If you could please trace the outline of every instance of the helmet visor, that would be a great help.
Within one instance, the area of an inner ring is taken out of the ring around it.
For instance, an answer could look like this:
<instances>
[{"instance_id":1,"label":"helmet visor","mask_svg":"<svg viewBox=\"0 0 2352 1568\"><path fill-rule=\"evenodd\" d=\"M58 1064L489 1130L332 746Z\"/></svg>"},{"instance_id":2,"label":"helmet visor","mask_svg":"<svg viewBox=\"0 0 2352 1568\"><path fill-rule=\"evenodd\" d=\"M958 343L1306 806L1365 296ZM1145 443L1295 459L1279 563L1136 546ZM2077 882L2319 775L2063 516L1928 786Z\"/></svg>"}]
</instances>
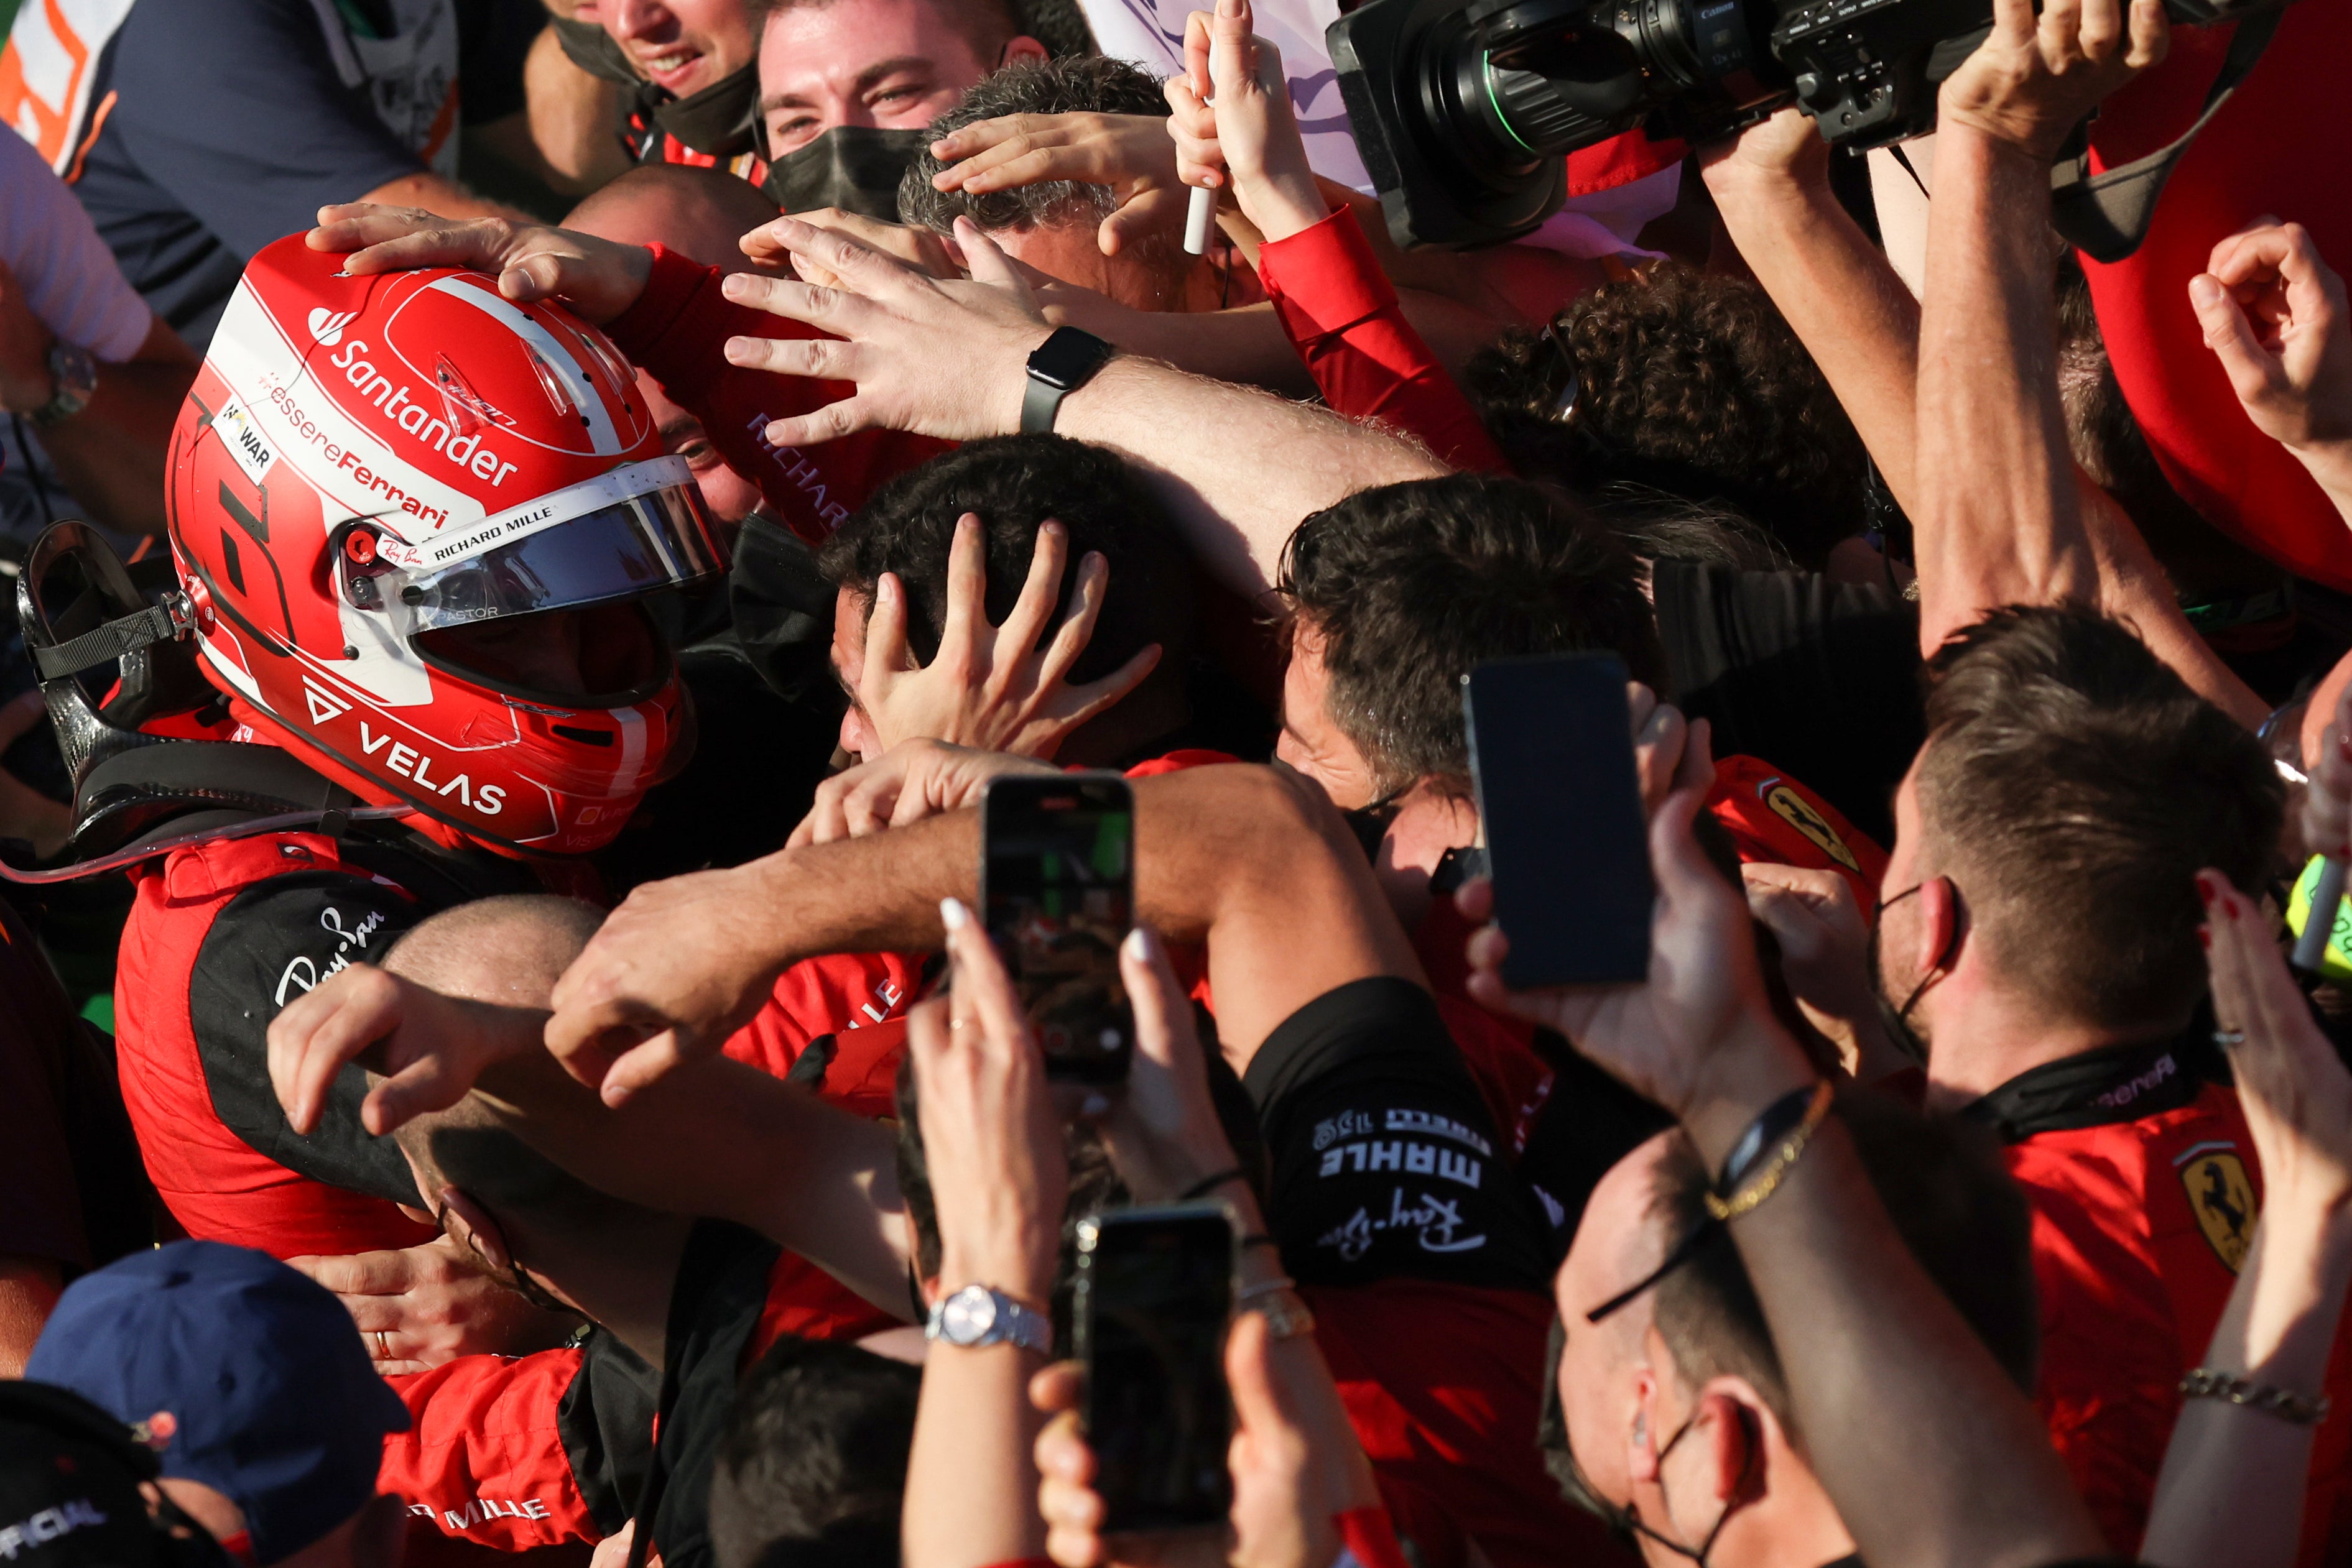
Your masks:
<instances>
[{"instance_id":1,"label":"helmet visor","mask_svg":"<svg viewBox=\"0 0 2352 1568\"><path fill-rule=\"evenodd\" d=\"M386 609L407 613L409 634L640 595L708 578L726 570L726 560L685 459L673 455L633 465L534 503L518 513L488 519L457 538L385 553L387 566L380 585Z\"/></svg>"}]
</instances>

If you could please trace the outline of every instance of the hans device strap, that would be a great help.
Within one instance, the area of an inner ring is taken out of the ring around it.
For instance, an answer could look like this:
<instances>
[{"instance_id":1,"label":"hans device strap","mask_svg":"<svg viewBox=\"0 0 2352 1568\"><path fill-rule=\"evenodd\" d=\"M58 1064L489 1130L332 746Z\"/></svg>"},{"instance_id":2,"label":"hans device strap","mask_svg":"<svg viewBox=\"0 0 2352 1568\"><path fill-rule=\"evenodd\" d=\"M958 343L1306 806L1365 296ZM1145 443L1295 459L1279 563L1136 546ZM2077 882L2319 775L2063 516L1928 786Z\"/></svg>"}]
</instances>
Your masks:
<instances>
[{"instance_id":1,"label":"hans device strap","mask_svg":"<svg viewBox=\"0 0 2352 1568\"><path fill-rule=\"evenodd\" d=\"M2283 6L2246 16L2241 20L2199 117L2180 137L2148 155L2095 175L2090 174L2088 150L2053 167L2053 225L2066 241L2096 261L2112 264L2132 256L2147 235L2161 193L2173 169L2255 66L2284 17Z\"/></svg>"},{"instance_id":2,"label":"hans device strap","mask_svg":"<svg viewBox=\"0 0 2352 1568\"><path fill-rule=\"evenodd\" d=\"M161 602L131 615L109 621L79 635L51 646L37 646L30 649L38 676L42 681L53 681L117 659L132 651L189 635L196 624L194 608L187 593L174 589L163 595Z\"/></svg>"},{"instance_id":3,"label":"hans device strap","mask_svg":"<svg viewBox=\"0 0 2352 1568\"><path fill-rule=\"evenodd\" d=\"M1022 434L1050 433L1061 402L1070 392L1086 384L1115 352L1114 346L1073 326L1055 329L1029 357L1020 423Z\"/></svg>"}]
</instances>

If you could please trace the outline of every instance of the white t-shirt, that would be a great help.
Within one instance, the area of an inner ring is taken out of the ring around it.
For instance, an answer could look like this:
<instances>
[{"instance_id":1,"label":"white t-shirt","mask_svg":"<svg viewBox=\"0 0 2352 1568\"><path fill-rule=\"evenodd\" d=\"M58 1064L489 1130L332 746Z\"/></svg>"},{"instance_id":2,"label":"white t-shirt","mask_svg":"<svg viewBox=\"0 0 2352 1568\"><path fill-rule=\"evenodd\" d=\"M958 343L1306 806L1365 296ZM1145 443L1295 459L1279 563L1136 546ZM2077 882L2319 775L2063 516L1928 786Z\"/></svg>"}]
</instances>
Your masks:
<instances>
[{"instance_id":1,"label":"white t-shirt","mask_svg":"<svg viewBox=\"0 0 2352 1568\"><path fill-rule=\"evenodd\" d=\"M131 359L145 341L154 318L149 307L126 279L70 189L54 173L32 145L15 134L0 134L0 255L32 311L58 339L85 347L101 361L119 363ZM82 515L82 509L63 488L38 446L28 420L0 416L0 533L27 546L49 520Z\"/></svg>"}]
</instances>

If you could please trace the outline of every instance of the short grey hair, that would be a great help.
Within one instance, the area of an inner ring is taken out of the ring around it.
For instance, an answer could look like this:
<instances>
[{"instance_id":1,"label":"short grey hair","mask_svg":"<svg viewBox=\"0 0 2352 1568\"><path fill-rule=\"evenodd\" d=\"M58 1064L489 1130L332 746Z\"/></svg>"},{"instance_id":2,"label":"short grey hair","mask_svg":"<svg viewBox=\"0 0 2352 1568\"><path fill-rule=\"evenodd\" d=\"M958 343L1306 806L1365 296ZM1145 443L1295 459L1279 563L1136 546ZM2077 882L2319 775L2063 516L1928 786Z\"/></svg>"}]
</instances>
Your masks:
<instances>
[{"instance_id":1,"label":"short grey hair","mask_svg":"<svg viewBox=\"0 0 2352 1568\"><path fill-rule=\"evenodd\" d=\"M1097 56L1016 61L976 84L955 107L932 122L931 131L939 136L982 120L1017 114L1046 115L1087 112L1165 117L1169 110L1159 81L1129 62ZM901 224L948 234L957 215L967 216L983 232L1098 223L1116 204L1110 187L1071 181L1052 181L976 195L934 189L932 179L944 165L926 147L906 172L899 187L898 212Z\"/></svg>"}]
</instances>

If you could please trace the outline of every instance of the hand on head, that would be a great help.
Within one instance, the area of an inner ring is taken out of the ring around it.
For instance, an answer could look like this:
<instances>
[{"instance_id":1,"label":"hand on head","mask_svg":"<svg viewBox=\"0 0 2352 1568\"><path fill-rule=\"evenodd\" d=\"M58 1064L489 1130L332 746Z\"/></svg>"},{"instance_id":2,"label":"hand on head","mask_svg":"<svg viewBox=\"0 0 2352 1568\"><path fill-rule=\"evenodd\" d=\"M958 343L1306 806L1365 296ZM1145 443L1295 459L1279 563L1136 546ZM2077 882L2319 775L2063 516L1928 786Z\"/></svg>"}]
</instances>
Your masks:
<instances>
[{"instance_id":1,"label":"hand on head","mask_svg":"<svg viewBox=\"0 0 2352 1568\"><path fill-rule=\"evenodd\" d=\"M345 270L358 276L423 267L446 267L475 268L495 275L501 295L520 303L556 298L585 320L602 325L634 305L650 275L651 253L641 246L625 246L559 228L521 225L501 218L451 220L421 210L349 204L322 206L306 242L312 250L346 253Z\"/></svg>"},{"instance_id":2,"label":"hand on head","mask_svg":"<svg viewBox=\"0 0 2352 1568\"><path fill-rule=\"evenodd\" d=\"M356 963L288 1004L268 1028L268 1071L292 1130L306 1135L318 1126L337 1075L345 1065L362 1061L383 1075L362 1103L361 1122L369 1133L382 1137L418 1114L448 1108L464 1097L493 1062L538 1047L537 1013L449 997L371 965Z\"/></svg>"},{"instance_id":3,"label":"hand on head","mask_svg":"<svg viewBox=\"0 0 2352 1568\"><path fill-rule=\"evenodd\" d=\"M871 761L857 764L828 778L817 787L811 810L792 833L787 847L829 843L838 840L868 836L944 812L976 806L989 779L1008 773L1056 771L1048 764L1004 753L985 751L919 737L898 744Z\"/></svg>"},{"instance_id":4,"label":"hand on head","mask_svg":"<svg viewBox=\"0 0 2352 1568\"><path fill-rule=\"evenodd\" d=\"M1108 562L1093 550L1081 559L1068 612L1047 639L1048 622L1063 582L1067 534L1063 525L1049 520L1037 530L1030 570L1017 601L1001 626L990 624L987 609L986 530L979 516L968 513L959 520L950 550L946 612L939 647L929 665L917 666L907 643L907 590L896 572L881 574L866 628L858 700L885 748L917 737L1049 760L1070 734L1129 694L1158 664L1158 644L1140 650L1119 669L1093 682L1071 685L1066 677L1092 636L1108 586Z\"/></svg>"},{"instance_id":5,"label":"hand on head","mask_svg":"<svg viewBox=\"0 0 2352 1568\"><path fill-rule=\"evenodd\" d=\"M933 176L934 188L976 195L1036 183L1064 181L1108 186L1118 205L1097 225L1097 244L1104 256L1118 256L1133 243L1153 234L1181 232L1187 201L1168 130L1159 119L1140 114L1016 114L978 121L953 131L932 143L931 155L948 164Z\"/></svg>"}]
</instances>

